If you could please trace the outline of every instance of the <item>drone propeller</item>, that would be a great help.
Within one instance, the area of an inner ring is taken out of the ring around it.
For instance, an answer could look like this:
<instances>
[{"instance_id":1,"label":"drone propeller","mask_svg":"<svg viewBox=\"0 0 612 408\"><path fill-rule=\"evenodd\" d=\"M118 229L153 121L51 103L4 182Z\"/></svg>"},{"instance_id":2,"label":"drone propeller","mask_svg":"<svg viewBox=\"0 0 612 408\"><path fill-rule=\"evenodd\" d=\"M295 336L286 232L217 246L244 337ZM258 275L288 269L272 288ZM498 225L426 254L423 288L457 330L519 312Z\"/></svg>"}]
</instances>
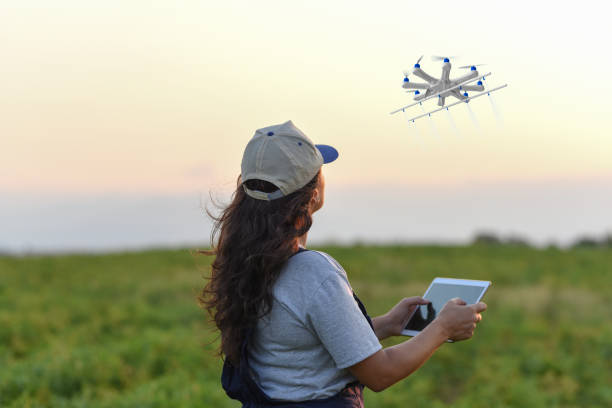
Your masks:
<instances>
[{"instance_id":1,"label":"drone propeller","mask_svg":"<svg viewBox=\"0 0 612 408\"><path fill-rule=\"evenodd\" d=\"M424 55L421 55L421 58L420 56L414 65L414 68L420 68L420 62L422 59ZM405 74L407 77L406 73Z\"/></svg>"},{"instance_id":2,"label":"drone propeller","mask_svg":"<svg viewBox=\"0 0 612 408\"><path fill-rule=\"evenodd\" d=\"M409 71L405 70L403 72L404 77L403 82L409 82L408 75L409 77Z\"/></svg>"},{"instance_id":3,"label":"drone propeller","mask_svg":"<svg viewBox=\"0 0 612 408\"><path fill-rule=\"evenodd\" d=\"M448 60L452 58L457 58L457 56L446 56L448 57L442 56L437 56L435 55L430 58L434 61L440 61L449 62Z\"/></svg>"},{"instance_id":4,"label":"drone propeller","mask_svg":"<svg viewBox=\"0 0 612 408\"><path fill-rule=\"evenodd\" d=\"M487 65L488 64L475 64L471 65L467 65L458 67L458 68L463 69L472 69L470 68L475 67Z\"/></svg>"}]
</instances>

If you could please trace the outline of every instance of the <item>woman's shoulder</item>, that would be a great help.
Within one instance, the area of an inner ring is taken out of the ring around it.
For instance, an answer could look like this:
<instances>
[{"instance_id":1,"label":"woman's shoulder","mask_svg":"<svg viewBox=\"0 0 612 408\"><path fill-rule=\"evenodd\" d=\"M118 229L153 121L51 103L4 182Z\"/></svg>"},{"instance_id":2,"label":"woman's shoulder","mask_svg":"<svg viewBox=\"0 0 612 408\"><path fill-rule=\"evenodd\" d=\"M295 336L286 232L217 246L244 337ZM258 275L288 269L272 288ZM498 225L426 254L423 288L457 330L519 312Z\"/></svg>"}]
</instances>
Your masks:
<instances>
[{"instance_id":1,"label":"woman's shoulder","mask_svg":"<svg viewBox=\"0 0 612 408\"><path fill-rule=\"evenodd\" d=\"M316 250L304 250L293 256L290 260L294 265L309 268L318 268L340 271L344 272L344 270L338 261L335 260L332 256L325 252Z\"/></svg>"},{"instance_id":2,"label":"woman's shoulder","mask_svg":"<svg viewBox=\"0 0 612 408\"><path fill-rule=\"evenodd\" d=\"M340 264L330 255L322 251L310 250L305 250L291 257L287 263L281 276L287 279L291 280L308 281L310 285L323 282L328 279L341 277L340 278L346 281L346 273Z\"/></svg>"}]
</instances>

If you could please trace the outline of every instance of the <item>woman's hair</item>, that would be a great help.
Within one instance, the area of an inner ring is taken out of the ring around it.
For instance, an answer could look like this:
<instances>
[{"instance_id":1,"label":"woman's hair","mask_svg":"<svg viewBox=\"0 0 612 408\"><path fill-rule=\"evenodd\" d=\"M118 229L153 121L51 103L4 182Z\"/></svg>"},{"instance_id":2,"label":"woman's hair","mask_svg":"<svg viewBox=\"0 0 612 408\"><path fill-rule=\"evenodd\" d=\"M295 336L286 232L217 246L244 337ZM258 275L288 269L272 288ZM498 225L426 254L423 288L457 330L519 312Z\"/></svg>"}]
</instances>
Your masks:
<instances>
[{"instance_id":1,"label":"woman's hair","mask_svg":"<svg viewBox=\"0 0 612 408\"><path fill-rule=\"evenodd\" d=\"M209 216L215 221L211 237L212 249L201 253L216 256L211 266L211 273L199 299L214 321L221 334L221 342L219 353L227 357L235 364L239 364L241 344L247 330L255 328L257 321L272 309L272 288L284 264L296 249L296 238L306 233L312 225L312 220L309 210L309 202L318 184L320 170L313 179L300 189L286 196L270 201L255 199L246 194L238 177L237 188L232 196L231 202L217 217L207 211ZM249 189L267 192L275 191L277 187L270 183L262 180L248 180L244 183ZM216 236L219 240L214 244Z\"/></svg>"}]
</instances>

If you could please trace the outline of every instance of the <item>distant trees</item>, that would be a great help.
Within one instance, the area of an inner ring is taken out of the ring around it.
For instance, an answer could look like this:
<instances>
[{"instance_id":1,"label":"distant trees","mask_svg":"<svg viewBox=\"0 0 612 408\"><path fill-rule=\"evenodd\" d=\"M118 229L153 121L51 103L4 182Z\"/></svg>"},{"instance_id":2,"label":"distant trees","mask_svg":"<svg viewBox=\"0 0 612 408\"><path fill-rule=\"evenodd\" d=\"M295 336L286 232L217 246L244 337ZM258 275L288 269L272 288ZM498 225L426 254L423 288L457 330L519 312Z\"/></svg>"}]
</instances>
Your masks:
<instances>
[{"instance_id":1,"label":"distant trees","mask_svg":"<svg viewBox=\"0 0 612 408\"><path fill-rule=\"evenodd\" d=\"M495 233L489 232L480 232L475 235L473 240L473 244L478 245L501 245L502 241Z\"/></svg>"},{"instance_id":2,"label":"distant trees","mask_svg":"<svg viewBox=\"0 0 612 408\"><path fill-rule=\"evenodd\" d=\"M517 235L511 235L504 237L500 237L496 234L492 232L477 232L473 239L473 245L502 245L522 247L530 247L531 243L525 238Z\"/></svg>"},{"instance_id":3,"label":"distant trees","mask_svg":"<svg viewBox=\"0 0 612 408\"><path fill-rule=\"evenodd\" d=\"M577 239L576 239L572 245L573 248L595 248L600 246L600 243L596 238L584 236Z\"/></svg>"},{"instance_id":4,"label":"distant trees","mask_svg":"<svg viewBox=\"0 0 612 408\"><path fill-rule=\"evenodd\" d=\"M492 231L482 231L476 233L472 241L472 245L480 245L499 246L503 245L521 247L530 247L533 245L526 238L516 235L500 236ZM568 247L575 248L608 248L612 249L612 231L600 237L585 235L579 237ZM550 248L557 248L556 244L552 243L547 246Z\"/></svg>"},{"instance_id":5,"label":"distant trees","mask_svg":"<svg viewBox=\"0 0 612 408\"><path fill-rule=\"evenodd\" d=\"M606 233L603 237L599 239L595 237L591 236L582 236L575 240L573 244L572 243L572 248L612 248L612 233Z\"/></svg>"}]
</instances>

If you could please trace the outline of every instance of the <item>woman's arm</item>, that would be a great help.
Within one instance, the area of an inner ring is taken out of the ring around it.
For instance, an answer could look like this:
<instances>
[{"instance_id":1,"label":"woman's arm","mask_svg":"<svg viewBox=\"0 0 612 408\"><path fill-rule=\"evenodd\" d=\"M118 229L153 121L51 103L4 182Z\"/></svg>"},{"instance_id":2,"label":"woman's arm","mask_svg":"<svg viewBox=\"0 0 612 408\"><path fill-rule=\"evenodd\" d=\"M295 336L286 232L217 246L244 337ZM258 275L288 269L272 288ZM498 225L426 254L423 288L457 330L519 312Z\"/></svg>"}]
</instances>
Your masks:
<instances>
[{"instance_id":1,"label":"woman's arm","mask_svg":"<svg viewBox=\"0 0 612 408\"><path fill-rule=\"evenodd\" d=\"M472 336L477 323L481 320L480 312L486 310L486 306L483 302L473 305L466 305L461 299L453 299L447 303L435 320L416 336L412 339L397 345L380 350L371 356L349 368L350 372L362 383L374 391L379 392L409 375L420 367L433 353L439 347L449 338L457 341L467 339Z\"/></svg>"},{"instance_id":2,"label":"woman's arm","mask_svg":"<svg viewBox=\"0 0 612 408\"><path fill-rule=\"evenodd\" d=\"M386 338L391 336L387 333L386 327L387 327L386 319L386 315L381 315L383 316L379 316L372 318L372 322L374 331L376 335L379 340L383 340Z\"/></svg>"}]
</instances>

